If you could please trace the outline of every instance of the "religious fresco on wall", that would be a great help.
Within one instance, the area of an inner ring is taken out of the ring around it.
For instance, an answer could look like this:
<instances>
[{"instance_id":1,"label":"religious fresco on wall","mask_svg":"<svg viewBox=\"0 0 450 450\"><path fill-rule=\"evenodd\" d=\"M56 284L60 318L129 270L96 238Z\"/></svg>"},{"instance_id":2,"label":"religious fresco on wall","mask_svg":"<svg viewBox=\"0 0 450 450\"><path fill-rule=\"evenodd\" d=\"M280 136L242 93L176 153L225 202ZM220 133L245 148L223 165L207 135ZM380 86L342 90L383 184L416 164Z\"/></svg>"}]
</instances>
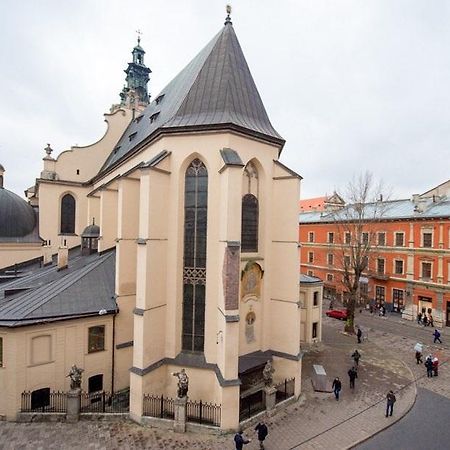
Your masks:
<instances>
[{"instance_id":1,"label":"religious fresco on wall","mask_svg":"<svg viewBox=\"0 0 450 450\"><path fill-rule=\"evenodd\" d=\"M244 269L241 273L241 299L245 302L251 299L259 300L261 295L262 278L264 273L260 265L253 261L249 261L246 265Z\"/></svg>"},{"instance_id":2,"label":"religious fresco on wall","mask_svg":"<svg viewBox=\"0 0 450 450\"><path fill-rule=\"evenodd\" d=\"M256 320L256 315L252 310L252 306L250 306L249 311L246 316L245 319L245 335L247 343L251 343L251 342L255 341L255 337L254 324Z\"/></svg>"}]
</instances>

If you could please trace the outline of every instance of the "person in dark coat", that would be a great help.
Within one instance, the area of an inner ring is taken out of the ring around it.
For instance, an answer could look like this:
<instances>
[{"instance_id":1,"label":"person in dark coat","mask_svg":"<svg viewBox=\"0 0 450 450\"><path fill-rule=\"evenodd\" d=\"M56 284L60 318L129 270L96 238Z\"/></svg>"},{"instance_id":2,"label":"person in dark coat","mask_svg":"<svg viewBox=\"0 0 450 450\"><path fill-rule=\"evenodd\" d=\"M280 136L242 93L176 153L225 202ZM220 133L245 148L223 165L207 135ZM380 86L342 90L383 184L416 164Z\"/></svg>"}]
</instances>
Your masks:
<instances>
[{"instance_id":1,"label":"person in dark coat","mask_svg":"<svg viewBox=\"0 0 450 450\"><path fill-rule=\"evenodd\" d=\"M391 389L386 396L387 401L386 412L386 417L388 417L388 415L392 416L393 412L394 403L396 402L396 398L395 395Z\"/></svg>"},{"instance_id":2,"label":"person in dark coat","mask_svg":"<svg viewBox=\"0 0 450 450\"><path fill-rule=\"evenodd\" d=\"M350 383L350 388L353 389L355 388L355 380L357 377L357 372L355 368L356 367L352 367L348 372Z\"/></svg>"},{"instance_id":3,"label":"person in dark coat","mask_svg":"<svg viewBox=\"0 0 450 450\"><path fill-rule=\"evenodd\" d=\"M356 369L359 365L359 362L361 355L358 351L357 349L356 349L351 356L353 356L352 357L354 361Z\"/></svg>"},{"instance_id":4,"label":"person in dark coat","mask_svg":"<svg viewBox=\"0 0 450 450\"><path fill-rule=\"evenodd\" d=\"M358 343L361 343L362 334L362 330L358 327L357 332L357 337Z\"/></svg>"},{"instance_id":5,"label":"person in dark coat","mask_svg":"<svg viewBox=\"0 0 450 450\"><path fill-rule=\"evenodd\" d=\"M433 334L434 338L434 342L435 344L437 340L438 341L442 344L442 342L440 338L441 334L440 333L436 328Z\"/></svg>"},{"instance_id":6,"label":"person in dark coat","mask_svg":"<svg viewBox=\"0 0 450 450\"><path fill-rule=\"evenodd\" d=\"M416 357L417 364L421 364L423 362L422 357L422 353L420 351L416 351L415 357Z\"/></svg>"},{"instance_id":7,"label":"person in dark coat","mask_svg":"<svg viewBox=\"0 0 450 450\"><path fill-rule=\"evenodd\" d=\"M251 439L246 439L243 435L243 430L239 430L234 437L235 446L236 450L241 450L243 449L243 445L245 445L251 442Z\"/></svg>"},{"instance_id":8,"label":"person in dark coat","mask_svg":"<svg viewBox=\"0 0 450 450\"><path fill-rule=\"evenodd\" d=\"M264 450L264 441L268 434L268 428L264 421L261 421L256 425L255 430L257 433L258 438L261 450Z\"/></svg>"},{"instance_id":9,"label":"person in dark coat","mask_svg":"<svg viewBox=\"0 0 450 450\"><path fill-rule=\"evenodd\" d=\"M338 376L333 381L332 388L335 395L336 400L339 400L339 396L342 386L341 382Z\"/></svg>"},{"instance_id":10,"label":"person in dark coat","mask_svg":"<svg viewBox=\"0 0 450 450\"><path fill-rule=\"evenodd\" d=\"M428 324L428 320L426 314L424 314L422 320L424 326L425 328Z\"/></svg>"},{"instance_id":11,"label":"person in dark coat","mask_svg":"<svg viewBox=\"0 0 450 450\"><path fill-rule=\"evenodd\" d=\"M417 316L417 323L420 324L422 323L422 312L419 312Z\"/></svg>"},{"instance_id":12,"label":"person in dark coat","mask_svg":"<svg viewBox=\"0 0 450 450\"><path fill-rule=\"evenodd\" d=\"M433 377L433 367L432 358L430 354L426 359L425 364L425 365L427 372L427 377Z\"/></svg>"},{"instance_id":13,"label":"person in dark coat","mask_svg":"<svg viewBox=\"0 0 450 450\"><path fill-rule=\"evenodd\" d=\"M430 326L433 327L434 327L434 320L432 315L430 314L429 313L428 321Z\"/></svg>"}]
</instances>

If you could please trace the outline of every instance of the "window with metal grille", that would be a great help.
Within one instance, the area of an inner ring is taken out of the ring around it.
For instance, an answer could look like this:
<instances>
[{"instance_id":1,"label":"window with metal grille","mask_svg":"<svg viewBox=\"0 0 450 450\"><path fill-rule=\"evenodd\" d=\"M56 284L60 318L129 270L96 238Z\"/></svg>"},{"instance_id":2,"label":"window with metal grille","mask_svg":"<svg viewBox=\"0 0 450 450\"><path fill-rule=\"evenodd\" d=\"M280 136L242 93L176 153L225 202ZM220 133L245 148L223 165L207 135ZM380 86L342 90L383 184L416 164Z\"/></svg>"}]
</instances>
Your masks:
<instances>
[{"instance_id":1,"label":"window with metal grille","mask_svg":"<svg viewBox=\"0 0 450 450\"><path fill-rule=\"evenodd\" d=\"M252 194L245 194L242 199L242 212L241 235L241 244L242 252L258 252L258 222L259 218L258 205L258 199Z\"/></svg>"},{"instance_id":2,"label":"window with metal grille","mask_svg":"<svg viewBox=\"0 0 450 450\"><path fill-rule=\"evenodd\" d=\"M65 194L61 200L61 215L60 232L63 234L68 233L72 234L75 233L75 219L76 205L75 198L70 194Z\"/></svg>"},{"instance_id":3,"label":"window with metal grille","mask_svg":"<svg viewBox=\"0 0 450 450\"><path fill-rule=\"evenodd\" d=\"M185 181L185 206L184 229L184 259L183 282L183 306L182 329L182 349L190 351L203 351L204 347L205 303L206 263L207 229L207 212L208 178L207 169L201 160L195 158L186 170Z\"/></svg>"},{"instance_id":4,"label":"window with metal grille","mask_svg":"<svg viewBox=\"0 0 450 450\"><path fill-rule=\"evenodd\" d=\"M88 353L91 353L105 350L105 326L103 325L101 326L96 326L88 328Z\"/></svg>"}]
</instances>

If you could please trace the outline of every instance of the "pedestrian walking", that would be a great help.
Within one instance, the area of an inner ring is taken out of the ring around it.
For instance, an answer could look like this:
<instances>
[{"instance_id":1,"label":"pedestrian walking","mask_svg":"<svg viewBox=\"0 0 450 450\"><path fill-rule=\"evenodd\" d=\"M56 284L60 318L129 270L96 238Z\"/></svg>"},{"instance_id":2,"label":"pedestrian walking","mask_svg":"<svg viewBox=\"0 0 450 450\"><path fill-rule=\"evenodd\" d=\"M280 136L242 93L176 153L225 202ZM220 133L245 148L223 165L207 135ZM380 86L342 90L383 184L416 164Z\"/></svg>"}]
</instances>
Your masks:
<instances>
[{"instance_id":1,"label":"pedestrian walking","mask_svg":"<svg viewBox=\"0 0 450 450\"><path fill-rule=\"evenodd\" d=\"M430 325L433 329L434 325L434 320L432 315L430 313L428 319L429 327Z\"/></svg>"},{"instance_id":2,"label":"pedestrian walking","mask_svg":"<svg viewBox=\"0 0 450 450\"><path fill-rule=\"evenodd\" d=\"M428 324L428 320L426 314L424 314L423 317L422 321L425 328Z\"/></svg>"},{"instance_id":3,"label":"pedestrian walking","mask_svg":"<svg viewBox=\"0 0 450 450\"><path fill-rule=\"evenodd\" d=\"M437 357L434 357L432 361L433 374L436 378L438 375L438 370L439 362Z\"/></svg>"},{"instance_id":4,"label":"pedestrian walking","mask_svg":"<svg viewBox=\"0 0 450 450\"><path fill-rule=\"evenodd\" d=\"M387 401L386 412L386 417L391 416L392 416L393 412L394 403L396 402L396 398L394 393L391 389L386 396Z\"/></svg>"},{"instance_id":5,"label":"pedestrian walking","mask_svg":"<svg viewBox=\"0 0 450 450\"><path fill-rule=\"evenodd\" d=\"M354 366L350 370L349 368L348 374L350 382L350 388L353 389L355 388L355 380L357 377L357 371Z\"/></svg>"},{"instance_id":6,"label":"pedestrian walking","mask_svg":"<svg viewBox=\"0 0 450 450\"><path fill-rule=\"evenodd\" d=\"M359 344L363 341L361 341L362 335L362 331L359 326L358 328L357 326L357 341Z\"/></svg>"},{"instance_id":7,"label":"pedestrian walking","mask_svg":"<svg viewBox=\"0 0 450 450\"><path fill-rule=\"evenodd\" d=\"M415 357L416 357L417 364L419 364L423 363L422 357L422 353L420 351L416 351Z\"/></svg>"},{"instance_id":8,"label":"pedestrian walking","mask_svg":"<svg viewBox=\"0 0 450 450\"><path fill-rule=\"evenodd\" d=\"M417 316L417 323L420 325L422 322L422 312L419 312Z\"/></svg>"},{"instance_id":9,"label":"pedestrian walking","mask_svg":"<svg viewBox=\"0 0 450 450\"><path fill-rule=\"evenodd\" d=\"M245 445L251 442L251 439L248 439L243 436L243 430L241 429L235 434L234 438L235 446L236 450L241 450L243 449L243 445Z\"/></svg>"},{"instance_id":10,"label":"pedestrian walking","mask_svg":"<svg viewBox=\"0 0 450 450\"><path fill-rule=\"evenodd\" d=\"M264 450L264 441L268 434L268 428L266 424L262 420L256 425L255 430L257 433L257 435L261 450Z\"/></svg>"},{"instance_id":11,"label":"pedestrian walking","mask_svg":"<svg viewBox=\"0 0 450 450\"><path fill-rule=\"evenodd\" d=\"M428 355L425 362L425 365L427 373L427 377L433 377L433 364L431 355Z\"/></svg>"},{"instance_id":12,"label":"pedestrian walking","mask_svg":"<svg viewBox=\"0 0 450 450\"><path fill-rule=\"evenodd\" d=\"M440 341L438 342L442 344L442 342L440 338L441 334L436 328L433 334L434 338L434 343L436 343L436 341Z\"/></svg>"},{"instance_id":13,"label":"pedestrian walking","mask_svg":"<svg viewBox=\"0 0 450 450\"><path fill-rule=\"evenodd\" d=\"M352 357L354 361L356 369L359 365L359 361L361 356L357 349L356 349L351 356L353 356Z\"/></svg>"},{"instance_id":14,"label":"pedestrian walking","mask_svg":"<svg viewBox=\"0 0 450 450\"><path fill-rule=\"evenodd\" d=\"M339 396L342 386L341 382L339 378L340 377L336 377L333 382L332 387L335 397L337 401L339 400Z\"/></svg>"}]
</instances>

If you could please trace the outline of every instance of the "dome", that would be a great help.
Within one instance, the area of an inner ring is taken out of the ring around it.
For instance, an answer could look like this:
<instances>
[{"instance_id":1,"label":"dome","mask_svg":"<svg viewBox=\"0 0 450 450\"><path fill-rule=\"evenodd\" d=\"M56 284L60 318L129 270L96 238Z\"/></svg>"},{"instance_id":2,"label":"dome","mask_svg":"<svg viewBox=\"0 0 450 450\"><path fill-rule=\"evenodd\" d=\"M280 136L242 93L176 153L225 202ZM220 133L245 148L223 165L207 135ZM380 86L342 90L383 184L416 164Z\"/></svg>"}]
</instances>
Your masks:
<instances>
[{"instance_id":1,"label":"dome","mask_svg":"<svg viewBox=\"0 0 450 450\"><path fill-rule=\"evenodd\" d=\"M16 238L23 237L29 234L34 230L36 223L36 218L34 209L23 199L14 193L4 188L0 188L0 238Z\"/></svg>"},{"instance_id":2,"label":"dome","mask_svg":"<svg viewBox=\"0 0 450 450\"><path fill-rule=\"evenodd\" d=\"M99 225L91 224L84 229L81 235L82 238L98 238L100 235L100 227L98 226Z\"/></svg>"}]
</instances>

